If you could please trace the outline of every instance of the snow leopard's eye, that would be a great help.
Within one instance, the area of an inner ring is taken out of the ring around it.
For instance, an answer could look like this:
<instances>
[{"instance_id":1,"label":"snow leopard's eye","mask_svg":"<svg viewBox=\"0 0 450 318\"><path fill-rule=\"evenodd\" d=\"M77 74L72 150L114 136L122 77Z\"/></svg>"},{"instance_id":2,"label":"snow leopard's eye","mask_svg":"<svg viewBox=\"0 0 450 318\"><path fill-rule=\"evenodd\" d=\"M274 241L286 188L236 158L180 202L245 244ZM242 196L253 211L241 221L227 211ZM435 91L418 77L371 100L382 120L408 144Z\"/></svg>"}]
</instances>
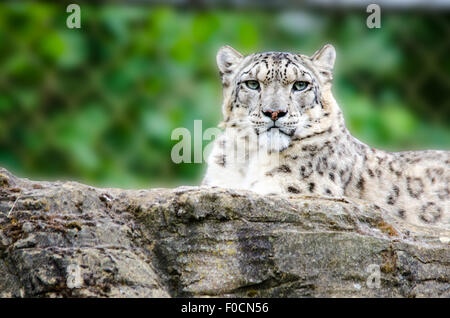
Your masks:
<instances>
[{"instance_id":1,"label":"snow leopard's eye","mask_svg":"<svg viewBox=\"0 0 450 318\"><path fill-rule=\"evenodd\" d=\"M308 87L309 83L305 81L298 81L294 83L293 88L294 91L302 91Z\"/></svg>"},{"instance_id":2,"label":"snow leopard's eye","mask_svg":"<svg viewBox=\"0 0 450 318\"><path fill-rule=\"evenodd\" d=\"M254 90L255 90L259 89L260 85L258 81L254 80L247 80L249 81L245 81L246 86L251 89Z\"/></svg>"}]
</instances>

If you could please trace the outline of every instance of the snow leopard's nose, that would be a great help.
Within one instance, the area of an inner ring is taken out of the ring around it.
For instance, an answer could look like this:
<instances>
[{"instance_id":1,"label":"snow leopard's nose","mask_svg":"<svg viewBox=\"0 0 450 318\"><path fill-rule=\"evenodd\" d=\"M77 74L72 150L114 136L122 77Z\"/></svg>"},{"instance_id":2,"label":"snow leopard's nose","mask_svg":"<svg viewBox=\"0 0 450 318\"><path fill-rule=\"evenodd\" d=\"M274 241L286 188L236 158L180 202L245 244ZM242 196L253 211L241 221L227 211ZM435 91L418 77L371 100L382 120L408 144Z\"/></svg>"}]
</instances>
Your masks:
<instances>
[{"instance_id":1,"label":"snow leopard's nose","mask_svg":"<svg viewBox=\"0 0 450 318\"><path fill-rule=\"evenodd\" d=\"M275 121L279 118L284 117L287 113L287 111L282 111L280 110L276 111L268 110L263 112L264 115L270 118L274 121Z\"/></svg>"}]
</instances>

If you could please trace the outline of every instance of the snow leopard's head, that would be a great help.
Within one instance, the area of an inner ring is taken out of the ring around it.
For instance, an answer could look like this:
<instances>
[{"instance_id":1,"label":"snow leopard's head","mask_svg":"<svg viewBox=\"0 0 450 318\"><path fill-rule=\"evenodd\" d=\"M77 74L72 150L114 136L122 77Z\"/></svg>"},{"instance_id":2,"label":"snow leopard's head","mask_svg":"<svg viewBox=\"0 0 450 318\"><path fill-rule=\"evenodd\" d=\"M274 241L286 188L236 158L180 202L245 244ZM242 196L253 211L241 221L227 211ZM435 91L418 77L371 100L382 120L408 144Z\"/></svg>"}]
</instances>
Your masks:
<instances>
[{"instance_id":1,"label":"snow leopard's head","mask_svg":"<svg viewBox=\"0 0 450 318\"><path fill-rule=\"evenodd\" d=\"M244 56L229 46L222 47L217 54L217 62L222 80L224 96L223 111L225 126L240 127L252 127L259 140L274 145L272 150L282 151L295 141L310 136L319 135L331 128L333 114L339 111L336 104L329 101L332 76L332 71L336 56L334 46L326 45L310 57L300 54L295 54L283 52L272 52L260 53Z\"/></svg>"}]
</instances>

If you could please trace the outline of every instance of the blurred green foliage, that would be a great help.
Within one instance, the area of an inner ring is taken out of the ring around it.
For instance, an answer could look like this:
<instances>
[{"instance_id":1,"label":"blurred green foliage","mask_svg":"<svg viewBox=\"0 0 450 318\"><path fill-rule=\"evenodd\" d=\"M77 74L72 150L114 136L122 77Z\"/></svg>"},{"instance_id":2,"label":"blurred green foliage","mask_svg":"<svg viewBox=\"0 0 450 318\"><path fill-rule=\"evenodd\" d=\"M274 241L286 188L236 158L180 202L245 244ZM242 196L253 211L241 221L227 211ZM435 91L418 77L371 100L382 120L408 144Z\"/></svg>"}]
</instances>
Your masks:
<instances>
[{"instance_id":1,"label":"blurred green foliage","mask_svg":"<svg viewBox=\"0 0 450 318\"><path fill-rule=\"evenodd\" d=\"M229 44L245 54L267 50L285 50L310 54L327 42L334 44L338 52L334 89L335 95L344 112L348 126L354 135L371 145L390 150L437 148L448 149L450 145L449 111L450 107L450 64L446 55L449 49L449 19L446 15L400 14L383 14L382 29L368 29L365 25L366 13L274 12L199 11L147 6L94 6L82 3L82 29L67 29L65 6L56 4L4 4L0 5L0 165L17 174L31 178L72 179L96 185L122 187L173 186L179 184L196 184L201 178L205 165L171 163L170 152L175 142L170 139L173 128L185 127L193 131L194 119L203 119L203 129L216 126L221 118L221 88L215 64L215 54L220 45Z\"/></svg>"}]
</instances>

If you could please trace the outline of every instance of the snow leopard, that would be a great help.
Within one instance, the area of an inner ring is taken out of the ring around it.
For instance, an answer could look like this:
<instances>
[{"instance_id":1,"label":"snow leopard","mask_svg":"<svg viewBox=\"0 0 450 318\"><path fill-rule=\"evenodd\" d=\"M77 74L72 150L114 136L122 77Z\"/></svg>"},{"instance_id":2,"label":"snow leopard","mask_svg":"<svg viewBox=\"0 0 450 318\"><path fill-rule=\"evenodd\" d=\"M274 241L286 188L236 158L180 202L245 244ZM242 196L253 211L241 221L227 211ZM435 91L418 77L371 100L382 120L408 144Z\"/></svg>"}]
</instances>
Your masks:
<instances>
[{"instance_id":1,"label":"snow leopard","mask_svg":"<svg viewBox=\"0 0 450 318\"><path fill-rule=\"evenodd\" d=\"M450 195L449 191L450 171L450 151L438 150L391 152L383 151L367 145L352 136L345 124L343 113L332 94L333 71L337 51L329 43L311 56L286 52L268 52L252 54L245 56L229 46L224 46L218 51L216 59L223 86L223 122L219 125L224 131L215 140L207 162L207 170L202 185L254 191L262 195L281 194L360 199L385 208L402 220L421 225L450 225Z\"/></svg>"}]
</instances>

